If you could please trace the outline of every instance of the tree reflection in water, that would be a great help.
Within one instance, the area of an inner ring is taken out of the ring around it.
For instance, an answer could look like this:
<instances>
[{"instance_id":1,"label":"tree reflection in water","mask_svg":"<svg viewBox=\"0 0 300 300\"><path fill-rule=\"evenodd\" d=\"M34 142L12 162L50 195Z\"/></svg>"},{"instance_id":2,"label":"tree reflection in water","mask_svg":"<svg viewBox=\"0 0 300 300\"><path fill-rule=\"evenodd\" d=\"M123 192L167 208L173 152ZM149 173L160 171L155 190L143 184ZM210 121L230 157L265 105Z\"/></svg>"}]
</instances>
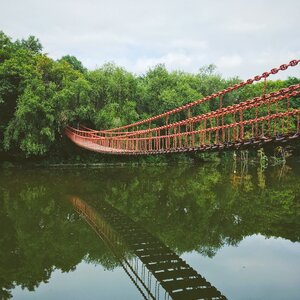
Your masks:
<instances>
[{"instance_id":1,"label":"tree reflection in water","mask_svg":"<svg viewBox=\"0 0 300 300\"><path fill-rule=\"evenodd\" d=\"M171 249L178 254L194 250L211 257L225 244L237 245L244 237L259 233L267 237L281 237L295 242L300 240L299 175L299 167L291 169L269 168L263 171L253 167L243 171L238 168L233 172L231 165L208 164L203 166L180 166L125 168L108 168L93 170L0 170L0 270L1 298L5 299L10 297L11 291L16 285L33 291L43 282L47 282L56 268L69 273L83 260L103 265L110 270L120 264L101 240L97 239L92 231L76 213L66 199L66 195L75 194L88 200L88 204L93 205L101 198L135 221L161 240Z\"/></svg>"}]
</instances>

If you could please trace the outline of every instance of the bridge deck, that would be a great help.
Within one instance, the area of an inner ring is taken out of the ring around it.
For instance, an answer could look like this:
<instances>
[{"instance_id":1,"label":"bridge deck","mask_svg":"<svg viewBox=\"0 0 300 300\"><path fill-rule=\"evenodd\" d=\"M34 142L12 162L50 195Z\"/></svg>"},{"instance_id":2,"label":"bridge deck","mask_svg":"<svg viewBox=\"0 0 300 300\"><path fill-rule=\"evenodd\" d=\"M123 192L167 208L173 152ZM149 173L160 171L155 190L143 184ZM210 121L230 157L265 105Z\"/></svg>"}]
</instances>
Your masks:
<instances>
[{"instance_id":1,"label":"bridge deck","mask_svg":"<svg viewBox=\"0 0 300 300\"><path fill-rule=\"evenodd\" d=\"M272 137L268 137L264 136L243 140L239 140L231 142L212 144L194 145L194 147L179 147L166 149L154 150L148 150L142 151L136 150L130 150L118 149L110 147L106 147L98 144L96 140L89 140L83 137L72 134L67 132L67 137L80 147L96 152L109 154L124 155L154 155L166 153L198 152L219 151L234 149L242 149L257 148L261 147L266 144L272 144L276 145L285 144L289 144L294 142L300 139L300 135L298 132L294 133L278 135Z\"/></svg>"},{"instance_id":2,"label":"bridge deck","mask_svg":"<svg viewBox=\"0 0 300 300\"><path fill-rule=\"evenodd\" d=\"M104 153L120 154L124 154L129 151L124 150L120 149L116 149L111 147L107 147L100 145L95 141L92 141L84 138L80 136L75 135L71 132L70 131L66 131L66 134L69 138L71 140L76 144L81 147L95 152Z\"/></svg>"}]
</instances>

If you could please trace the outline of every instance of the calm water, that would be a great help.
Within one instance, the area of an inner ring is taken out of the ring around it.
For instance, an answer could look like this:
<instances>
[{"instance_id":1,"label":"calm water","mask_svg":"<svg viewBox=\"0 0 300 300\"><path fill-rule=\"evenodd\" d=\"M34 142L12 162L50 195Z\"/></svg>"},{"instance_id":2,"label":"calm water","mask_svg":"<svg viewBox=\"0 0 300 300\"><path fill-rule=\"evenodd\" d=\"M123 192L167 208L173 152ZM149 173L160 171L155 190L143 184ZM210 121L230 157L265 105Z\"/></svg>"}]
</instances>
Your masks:
<instances>
[{"instance_id":1,"label":"calm water","mask_svg":"<svg viewBox=\"0 0 300 300\"><path fill-rule=\"evenodd\" d=\"M286 167L270 167L262 172L258 166L234 166L230 163L222 164L206 164L202 166L126 167L121 168L48 170L0 169L0 299L110 299L144 299L122 266L122 258L132 264L135 259L127 242L132 231L140 241L149 236L162 248L168 246L173 255L177 255L229 299L300 299L300 163L296 161ZM84 217L82 206L94 219L94 224L89 225L89 219ZM134 229L127 229L129 222Z\"/></svg>"}]
</instances>

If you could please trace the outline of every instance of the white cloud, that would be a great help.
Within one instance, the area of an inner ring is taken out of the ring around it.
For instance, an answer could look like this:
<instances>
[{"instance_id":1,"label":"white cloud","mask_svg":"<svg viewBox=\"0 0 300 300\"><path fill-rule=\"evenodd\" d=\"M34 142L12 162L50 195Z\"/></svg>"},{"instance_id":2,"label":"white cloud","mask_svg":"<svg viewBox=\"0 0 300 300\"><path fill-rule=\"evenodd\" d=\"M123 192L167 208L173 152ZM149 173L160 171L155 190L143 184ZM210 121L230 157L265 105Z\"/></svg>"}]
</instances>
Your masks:
<instances>
[{"instance_id":1,"label":"white cloud","mask_svg":"<svg viewBox=\"0 0 300 300\"><path fill-rule=\"evenodd\" d=\"M192 56L187 54L181 53L169 53L161 57L155 58L148 58L146 57L140 58L136 61L132 67L134 71L138 73L142 73L146 71L148 69L158 64L165 64L166 67L170 70L183 70L196 71L197 69L194 70L194 64L196 63L199 65L203 60L204 56L198 55L200 56Z\"/></svg>"},{"instance_id":2,"label":"white cloud","mask_svg":"<svg viewBox=\"0 0 300 300\"><path fill-rule=\"evenodd\" d=\"M232 55L230 56L222 56L217 60L216 65L218 67L222 69L224 68L225 69L236 68L237 66L241 66L243 60L242 60L241 56L237 55Z\"/></svg>"},{"instance_id":3,"label":"white cloud","mask_svg":"<svg viewBox=\"0 0 300 300\"><path fill-rule=\"evenodd\" d=\"M182 38L184 39L175 39L172 41L171 42L169 46L175 49L184 49L188 51L201 51L208 50L208 43L207 41L199 40L186 39Z\"/></svg>"},{"instance_id":4,"label":"white cloud","mask_svg":"<svg viewBox=\"0 0 300 300\"><path fill-rule=\"evenodd\" d=\"M298 24L300 7L300 0L264 0L266 1L254 0L250 2L239 0L216 1L202 0L191 0L187 1L177 0L127 0L25 0L0 0L0 29L14 38L21 38L32 34L40 38L46 52L54 59L66 54L75 55L91 69L108 61L114 61L135 72L144 72L147 68L159 63L165 63L169 69L179 69L192 72L197 71L201 66L213 63L218 66L218 72L227 77L237 75L245 79L289 61L292 55L299 55L300 44Z\"/></svg>"},{"instance_id":5,"label":"white cloud","mask_svg":"<svg viewBox=\"0 0 300 300\"><path fill-rule=\"evenodd\" d=\"M265 32L265 31L267 28L266 24L262 23L251 23L245 22L242 20L233 20L226 26L229 31L240 33L250 33Z\"/></svg>"}]
</instances>

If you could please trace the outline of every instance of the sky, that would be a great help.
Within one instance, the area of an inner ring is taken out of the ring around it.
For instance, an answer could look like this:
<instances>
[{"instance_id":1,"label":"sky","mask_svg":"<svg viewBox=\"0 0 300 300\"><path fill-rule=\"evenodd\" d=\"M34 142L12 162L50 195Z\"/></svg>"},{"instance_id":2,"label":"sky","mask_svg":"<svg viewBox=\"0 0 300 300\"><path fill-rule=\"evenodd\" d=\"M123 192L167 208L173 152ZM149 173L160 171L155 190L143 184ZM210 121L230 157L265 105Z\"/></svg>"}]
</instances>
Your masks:
<instances>
[{"instance_id":1,"label":"sky","mask_svg":"<svg viewBox=\"0 0 300 300\"><path fill-rule=\"evenodd\" d=\"M294 59L300 59L300 0L225 0L106 0L0 0L0 29L14 40L28 37L30 34L38 37L44 47L43 51L53 58L58 59L64 55L75 55L88 69L94 69L108 62L113 62L136 74L142 74L159 63L163 63L170 71L177 70L196 72L202 67L209 64L215 64L218 72L227 78L238 76L243 79L255 76ZM300 65L273 78L286 78L286 76L300 76Z\"/></svg>"}]
</instances>

